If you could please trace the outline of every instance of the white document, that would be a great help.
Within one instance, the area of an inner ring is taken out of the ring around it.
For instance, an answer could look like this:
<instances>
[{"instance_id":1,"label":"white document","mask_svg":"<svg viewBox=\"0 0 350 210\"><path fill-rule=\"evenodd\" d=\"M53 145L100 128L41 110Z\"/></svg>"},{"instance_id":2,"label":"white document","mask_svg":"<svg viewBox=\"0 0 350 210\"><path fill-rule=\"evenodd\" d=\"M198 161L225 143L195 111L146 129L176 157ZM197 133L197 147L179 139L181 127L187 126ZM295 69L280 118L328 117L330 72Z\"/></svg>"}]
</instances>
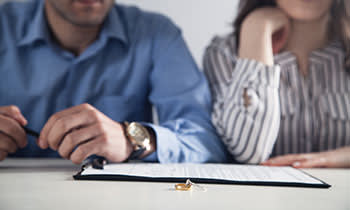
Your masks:
<instances>
[{"instance_id":1,"label":"white document","mask_svg":"<svg viewBox=\"0 0 350 210\"><path fill-rule=\"evenodd\" d=\"M187 178L206 179L241 182L275 182L309 184L324 184L323 182L297 169L290 167L273 167L249 165L218 164L165 164L143 163L125 163L121 164L111 164L105 165L103 170L95 169L89 167L81 173L82 176L89 175L120 175L136 177L157 178Z\"/></svg>"}]
</instances>

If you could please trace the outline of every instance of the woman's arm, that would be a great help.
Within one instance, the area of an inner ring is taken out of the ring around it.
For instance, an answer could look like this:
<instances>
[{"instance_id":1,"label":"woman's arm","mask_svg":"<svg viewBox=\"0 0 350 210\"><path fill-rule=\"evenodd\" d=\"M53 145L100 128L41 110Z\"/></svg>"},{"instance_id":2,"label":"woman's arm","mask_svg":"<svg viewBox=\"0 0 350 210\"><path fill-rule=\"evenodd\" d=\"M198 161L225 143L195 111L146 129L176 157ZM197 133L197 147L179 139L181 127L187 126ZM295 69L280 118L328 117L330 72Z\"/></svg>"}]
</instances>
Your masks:
<instances>
[{"instance_id":1,"label":"woman's arm","mask_svg":"<svg viewBox=\"0 0 350 210\"><path fill-rule=\"evenodd\" d=\"M292 166L298 168L318 168L322 167L329 168L350 168L350 146L346 147L340 148L339 149L316 153L300 154L294 154L281 156L270 159L262 164L264 165L271 166Z\"/></svg>"},{"instance_id":2,"label":"woman's arm","mask_svg":"<svg viewBox=\"0 0 350 210\"><path fill-rule=\"evenodd\" d=\"M262 8L254 11L249 15L247 17L243 22L240 33L239 50L239 57L243 58L252 59L263 63L269 66L274 66L274 60L273 55L279 52L283 48L287 41L290 28L290 22L286 15L279 9L275 8Z\"/></svg>"},{"instance_id":3,"label":"woman's arm","mask_svg":"<svg viewBox=\"0 0 350 210\"><path fill-rule=\"evenodd\" d=\"M205 72L210 82L214 103L212 118L213 123L229 151L238 162L247 163L259 163L268 159L278 134L280 119L279 94L278 90L279 84L279 67L273 65L273 52L274 50L272 38L273 31L270 22L271 17L267 18L263 21L261 11L251 13L243 24L240 36L239 57L236 57L235 52L230 52L232 43L216 41L209 47L206 53L204 65Z\"/></svg>"}]
</instances>

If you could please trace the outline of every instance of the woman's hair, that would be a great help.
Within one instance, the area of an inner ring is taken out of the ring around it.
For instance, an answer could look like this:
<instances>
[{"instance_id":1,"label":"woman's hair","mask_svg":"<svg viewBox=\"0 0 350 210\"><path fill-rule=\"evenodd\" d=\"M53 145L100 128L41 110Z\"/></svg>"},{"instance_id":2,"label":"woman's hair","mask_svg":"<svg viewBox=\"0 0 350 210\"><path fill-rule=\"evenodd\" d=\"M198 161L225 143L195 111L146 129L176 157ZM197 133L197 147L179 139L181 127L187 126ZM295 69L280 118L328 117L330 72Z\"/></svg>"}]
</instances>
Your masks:
<instances>
[{"instance_id":1,"label":"woman's hair","mask_svg":"<svg viewBox=\"0 0 350 210\"><path fill-rule=\"evenodd\" d=\"M335 0L332 7L331 12L330 32L336 32L330 37L333 39L337 39L341 41L344 47L345 51L345 64L347 69L350 69L350 0ZM253 11L258 8L269 6L276 6L275 0L240 0L238 14L233 24L234 28L234 34L236 38L236 46L239 46L240 34L241 27L243 22L248 15Z\"/></svg>"},{"instance_id":2,"label":"woman's hair","mask_svg":"<svg viewBox=\"0 0 350 210\"><path fill-rule=\"evenodd\" d=\"M350 1L348 0L336 0L333 2L335 2L331 12L332 14L331 31L337 32L336 33L336 38L338 38L342 43L344 47L345 51L345 64L348 70L350 70Z\"/></svg>"}]
</instances>

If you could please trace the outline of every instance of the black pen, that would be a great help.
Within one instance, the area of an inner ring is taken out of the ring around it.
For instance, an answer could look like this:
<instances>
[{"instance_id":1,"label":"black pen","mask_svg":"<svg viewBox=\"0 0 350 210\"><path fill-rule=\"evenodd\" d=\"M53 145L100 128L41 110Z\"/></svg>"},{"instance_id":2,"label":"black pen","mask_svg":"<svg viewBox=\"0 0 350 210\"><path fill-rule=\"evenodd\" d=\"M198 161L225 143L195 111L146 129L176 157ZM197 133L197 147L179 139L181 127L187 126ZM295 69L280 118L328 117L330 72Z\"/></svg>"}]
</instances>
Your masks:
<instances>
[{"instance_id":1,"label":"black pen","mask_svg":"<svg viewBox=\"0 0 350 210\"><path fill-rule=\"evenodd\" d=\"M39 138L40 134L37 132L30 129L26 127L22 126L22 127L28 135L30 135L36 138Z\"/></svg>"},{"instance_id":2,"label":"black pen","mask_svg":"<svg viewBox=\"0 0 350 210\"><path fill-rule=\"evenodd\" d=\"M83 168L87 168L88 166L92 166L92 168L97 169L104 169L104 165L107 164L107 160L103 157L95 155L92 155L90 156L86 159L83 161L82 166Z\"/></svg>"}]
</instances>

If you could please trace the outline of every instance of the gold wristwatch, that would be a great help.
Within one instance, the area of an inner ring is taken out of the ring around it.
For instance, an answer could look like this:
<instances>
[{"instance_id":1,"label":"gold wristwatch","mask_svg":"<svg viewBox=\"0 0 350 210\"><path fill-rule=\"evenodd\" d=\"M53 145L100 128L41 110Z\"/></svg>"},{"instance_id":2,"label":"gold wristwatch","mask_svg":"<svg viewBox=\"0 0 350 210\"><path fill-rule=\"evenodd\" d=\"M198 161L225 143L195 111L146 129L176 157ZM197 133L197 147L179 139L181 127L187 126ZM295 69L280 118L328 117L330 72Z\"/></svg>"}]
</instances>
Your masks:
<instances>
[{"instance_id":1,"label":"gold wristwatch","mask_svg":"<svg viewBox=\"0 0 350 210\"><path fill-rule=\"evenodd\" d=\"M125 134L128 140L129 140L133 147L133 151L130 156L129 158L130 160L135 159L139 159L142 154L146 151L149 151L151 148L151 135L148 129L144 126L139 123L135 122L130 123L128 122L124 122L125 130Z\"/></svg>"}]
</instances>

